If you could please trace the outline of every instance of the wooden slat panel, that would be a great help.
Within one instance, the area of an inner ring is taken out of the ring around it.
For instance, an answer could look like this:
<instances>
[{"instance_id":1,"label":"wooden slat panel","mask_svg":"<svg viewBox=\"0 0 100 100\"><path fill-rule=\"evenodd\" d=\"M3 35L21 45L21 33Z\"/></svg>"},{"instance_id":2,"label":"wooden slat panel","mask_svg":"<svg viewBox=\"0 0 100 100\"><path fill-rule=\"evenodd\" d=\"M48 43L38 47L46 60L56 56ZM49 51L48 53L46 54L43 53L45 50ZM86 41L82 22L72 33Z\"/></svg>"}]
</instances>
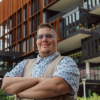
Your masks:
<instances>
[{"instance_id":1,"label":"wooden slat panel","mask_svg":"<svg viewBox=\"0 0 100 100\"><path fill-rule=\"evenodd\" d=\"M3 0L1 3L1 12L0 17L1 15L1 21L3 21Z\"/></svg>"},{"instance_id":2,"label":"wooden slat panel","mask_svg":"<svg viewBox=\"0 0 100 100\"><path fill-rule=\"evenodd\" d=\"M1 2L0 4L0 12L1 10ZM0 16L0 24L1 22L1 14Z\"/></svg>"}]
</instances>

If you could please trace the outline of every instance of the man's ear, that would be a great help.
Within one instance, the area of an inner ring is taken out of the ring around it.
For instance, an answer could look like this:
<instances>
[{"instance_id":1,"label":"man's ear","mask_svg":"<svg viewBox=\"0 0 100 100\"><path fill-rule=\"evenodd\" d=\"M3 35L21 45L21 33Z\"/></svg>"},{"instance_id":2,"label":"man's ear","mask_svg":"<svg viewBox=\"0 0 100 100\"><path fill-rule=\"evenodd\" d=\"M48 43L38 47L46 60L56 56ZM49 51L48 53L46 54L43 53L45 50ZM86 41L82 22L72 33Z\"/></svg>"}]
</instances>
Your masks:
<instances>
[{"instance_id":1,"label":"man's ear","mask_svg":"<svg viewBox=\"0 0 100 100\"><path fill-rule=\"evenodd\" d=\"M59 42L59 39L57 39L57 46Z\"/></svg>"}]
</instances>

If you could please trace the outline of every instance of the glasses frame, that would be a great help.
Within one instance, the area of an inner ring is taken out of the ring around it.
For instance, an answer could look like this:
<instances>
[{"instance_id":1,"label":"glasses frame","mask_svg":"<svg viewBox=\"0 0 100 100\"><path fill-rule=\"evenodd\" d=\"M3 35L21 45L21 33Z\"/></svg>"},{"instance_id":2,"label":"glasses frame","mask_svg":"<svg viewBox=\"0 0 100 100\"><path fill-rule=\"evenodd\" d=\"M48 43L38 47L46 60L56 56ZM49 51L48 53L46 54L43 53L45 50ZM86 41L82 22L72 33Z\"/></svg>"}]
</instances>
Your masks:
<instances>
[{"instance_id":1,"label":"glasses frame","mask_svg":"<svg viewBox=\"0 0 100 100\"><path fill-rule=\"evenodd\" d=\"M57 39L55 35L50 33L46 33L48 34L42 35L41 36L45 37L44 36L48 39L54 38L55 37ZM50 38L49 38L45 36L49 34L53 36ZM35 37L36 39L40 39L36 37L40 35L37 35ZM41 40L43 39L42 37Z\"/></svg>"}]
</instances>

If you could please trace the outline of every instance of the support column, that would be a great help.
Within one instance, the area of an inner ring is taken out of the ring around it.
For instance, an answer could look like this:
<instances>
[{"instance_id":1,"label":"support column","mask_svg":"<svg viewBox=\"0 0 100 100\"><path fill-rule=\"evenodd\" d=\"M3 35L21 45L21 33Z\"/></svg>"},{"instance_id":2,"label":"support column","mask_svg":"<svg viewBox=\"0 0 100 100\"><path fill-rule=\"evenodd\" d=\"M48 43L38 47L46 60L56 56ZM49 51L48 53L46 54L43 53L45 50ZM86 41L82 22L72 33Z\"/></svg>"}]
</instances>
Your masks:
<instances>
[{"instance_id":1,"label":"support column","mask_svg":"<svg viewBox=\"0 0 100 100\"><path fill-rule=\"evenodd\" d=\"M85 78L90 79L90 66L88 60L86 63L86 75L87 77Z\"/></svg>"}]
</instances>

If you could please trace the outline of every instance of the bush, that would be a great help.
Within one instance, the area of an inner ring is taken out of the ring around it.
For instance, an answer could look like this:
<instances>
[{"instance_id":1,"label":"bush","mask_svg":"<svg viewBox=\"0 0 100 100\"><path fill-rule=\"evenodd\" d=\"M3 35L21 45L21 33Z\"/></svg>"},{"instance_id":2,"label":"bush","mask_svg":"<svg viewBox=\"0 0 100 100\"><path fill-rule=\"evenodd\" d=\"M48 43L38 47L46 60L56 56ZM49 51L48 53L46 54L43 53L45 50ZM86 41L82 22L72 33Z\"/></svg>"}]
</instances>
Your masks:
<instances>
[{"instance_id":1,"label":"bush","mask_svg":"<svg viewBox=\"0 0 100 100\"><path fill-rule=\"evenodd\" d=\"M95 93L94 92L92 96L86 98L86 100L100 100L100 96L97 94ZM84 100L84 97L78 97L77 100Z\"/></svg>"},{"instance_id":2,"label":"bush","mask_svg":"<svg viewBox=\"0 0 100 100\"><path fill-rule=\"evenodd\" d=\"M2 89L0 89L0 100L14 100L15 96L16 95L12 96L9 96L4 93Z\"/></svg>"}]
</instances>

